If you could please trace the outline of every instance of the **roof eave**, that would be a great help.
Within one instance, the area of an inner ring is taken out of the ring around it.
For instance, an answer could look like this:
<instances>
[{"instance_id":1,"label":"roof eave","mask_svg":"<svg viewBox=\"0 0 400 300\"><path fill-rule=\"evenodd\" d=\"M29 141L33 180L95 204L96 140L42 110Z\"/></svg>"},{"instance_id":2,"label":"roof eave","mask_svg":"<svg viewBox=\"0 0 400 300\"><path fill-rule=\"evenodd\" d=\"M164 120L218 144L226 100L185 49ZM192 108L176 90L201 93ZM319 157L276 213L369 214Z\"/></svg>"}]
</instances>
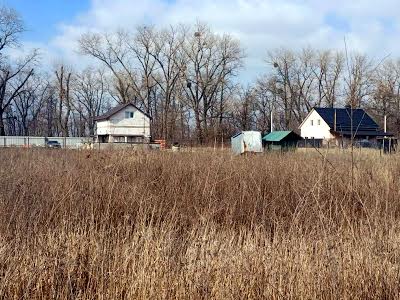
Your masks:
<instances>
[{"instance_id":1,"label":"roof eave","mask_svg":"<svg viewBox=\"0 0 400 300\"><path fill-rule=\"evenodd\" d=\"M298 129L302 130L301 129L301 128L312 113L314 110L315 112L315 108L312 108L312 109L304 119L302 123L299 125Z\"/></svg>"},{"instance_id":2,"label":"roof eave","mask_svg":"<svg viewBox=\"0 0 400 300\"><path fill-rule=\"evenodd\" d=\"M107 120L112 116L119 112L125 108L130 105L134 107L135 109L139 111L151 120L152 120L152 117L150 115L139 108L134 104L131 102L129 102L125 104L120 106L120 108L115 111L111 114L108 112L102 115L95 118L93 119L96 121L102 121Z\"/></svg>"}]
</instances>

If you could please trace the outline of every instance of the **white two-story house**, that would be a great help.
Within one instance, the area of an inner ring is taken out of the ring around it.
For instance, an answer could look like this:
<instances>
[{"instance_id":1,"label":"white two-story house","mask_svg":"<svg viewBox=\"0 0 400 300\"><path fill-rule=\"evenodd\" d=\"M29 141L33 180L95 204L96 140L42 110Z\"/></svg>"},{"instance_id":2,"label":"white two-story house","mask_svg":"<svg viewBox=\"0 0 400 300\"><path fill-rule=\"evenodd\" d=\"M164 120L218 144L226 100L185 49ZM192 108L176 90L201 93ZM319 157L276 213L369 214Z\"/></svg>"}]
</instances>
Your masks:
<instances>
[{"instance_id":1,"label":"white two-story house","mask_svg":"<svg viewBox=\"0 0 400 300\"><path fill-rule=\"evenodd\" d=\"M392 134L381 130L379 126L364 110L359 108L351 110L349 107L341 108L326 108L314 107L299 127L301 133L301 137L305 139L310 139L321 140L323 144L330 142L332 142L337 145L343 145L349 142L349 141L353 135L354 140L375 140L387 136L392 136Z\"/></svg>"},{"instance_id":2,"label":"white two-story house","mask_svg":"<svg viewBox=\"0 0 400 300\"><path fill-rule=\"evenodd\" d=\"M149 142L151 137L150 128L150 124L151 116L141 110L132 103L127 103L116 106L106 113L96 118L97 132L97 142L104 143L126 143L145 142Z\"/></svg>"}]
</instances>

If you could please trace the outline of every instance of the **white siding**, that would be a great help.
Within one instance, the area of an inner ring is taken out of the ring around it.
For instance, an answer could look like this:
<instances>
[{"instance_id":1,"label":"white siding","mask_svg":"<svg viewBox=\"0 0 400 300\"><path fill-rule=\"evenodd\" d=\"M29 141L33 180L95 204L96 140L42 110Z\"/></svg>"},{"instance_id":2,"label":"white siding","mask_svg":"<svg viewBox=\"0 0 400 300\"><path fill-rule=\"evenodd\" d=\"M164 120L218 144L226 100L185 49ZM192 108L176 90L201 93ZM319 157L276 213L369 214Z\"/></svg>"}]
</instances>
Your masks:
<instances>
[{"instance_id":1,"label":"white siding","mask_svg":"<svg viewBox=\"0 0 400 300\"><path fill-rule=\"evenodd\" d=\"M128 106L110 117L108 120L98 121L97 124L97 135L129 136L141 136L150 137L150 119L144 114L136 109L132 106ZM125 118L125 111L130 111L134 112L133 118Z\"/></svg>"},{"instance_id":2,"label":"white siding","mask_svg":"<svg viewBox=\"0 0 400 300\"><path fill-rule=\"evenodd\" d=\"M331 129L329 126L314 109L305 120L301 127L300 126L301 132L301 137L311 139L311 138L320 139L331 139L335 137L330 133L330 129Z\"/></svg>"}]
</instances>

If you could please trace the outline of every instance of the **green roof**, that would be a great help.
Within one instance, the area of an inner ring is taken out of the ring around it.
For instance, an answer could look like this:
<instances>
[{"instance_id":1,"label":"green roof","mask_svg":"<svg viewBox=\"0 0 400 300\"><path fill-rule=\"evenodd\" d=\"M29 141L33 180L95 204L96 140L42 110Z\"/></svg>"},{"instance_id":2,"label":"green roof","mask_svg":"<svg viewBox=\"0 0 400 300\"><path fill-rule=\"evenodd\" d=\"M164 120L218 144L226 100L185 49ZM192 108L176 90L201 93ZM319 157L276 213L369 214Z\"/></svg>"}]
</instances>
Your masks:
<instances>
[{"instance_id":1,"label":"green roof","mask_svg":"<svg viewBox=\"0 0 400 300\"><path fill-rule=\"evenodd\" d=\"M263 137L263 140L269 142L278 142L285 138L288 135L293 131L274 131L270 133Z\"/></svg>"}]
</instances>

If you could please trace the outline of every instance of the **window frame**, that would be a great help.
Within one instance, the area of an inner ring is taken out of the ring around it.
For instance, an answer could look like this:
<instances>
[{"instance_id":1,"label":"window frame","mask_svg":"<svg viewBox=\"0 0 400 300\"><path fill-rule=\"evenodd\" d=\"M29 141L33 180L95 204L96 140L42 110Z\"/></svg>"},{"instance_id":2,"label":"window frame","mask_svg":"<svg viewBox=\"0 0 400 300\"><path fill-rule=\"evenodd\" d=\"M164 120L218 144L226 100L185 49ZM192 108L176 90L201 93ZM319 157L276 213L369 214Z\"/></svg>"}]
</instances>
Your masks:
<instances>
[{"instance_id":1,"label":"window frame","mask_svg":"<svg viewBox=\"0 0 400 300\"><path fill-rule=\"evenodd\" d=\"M125 119L133 119L134 117L134 111L125 111Z\"/></svg>"}]
</instances>

